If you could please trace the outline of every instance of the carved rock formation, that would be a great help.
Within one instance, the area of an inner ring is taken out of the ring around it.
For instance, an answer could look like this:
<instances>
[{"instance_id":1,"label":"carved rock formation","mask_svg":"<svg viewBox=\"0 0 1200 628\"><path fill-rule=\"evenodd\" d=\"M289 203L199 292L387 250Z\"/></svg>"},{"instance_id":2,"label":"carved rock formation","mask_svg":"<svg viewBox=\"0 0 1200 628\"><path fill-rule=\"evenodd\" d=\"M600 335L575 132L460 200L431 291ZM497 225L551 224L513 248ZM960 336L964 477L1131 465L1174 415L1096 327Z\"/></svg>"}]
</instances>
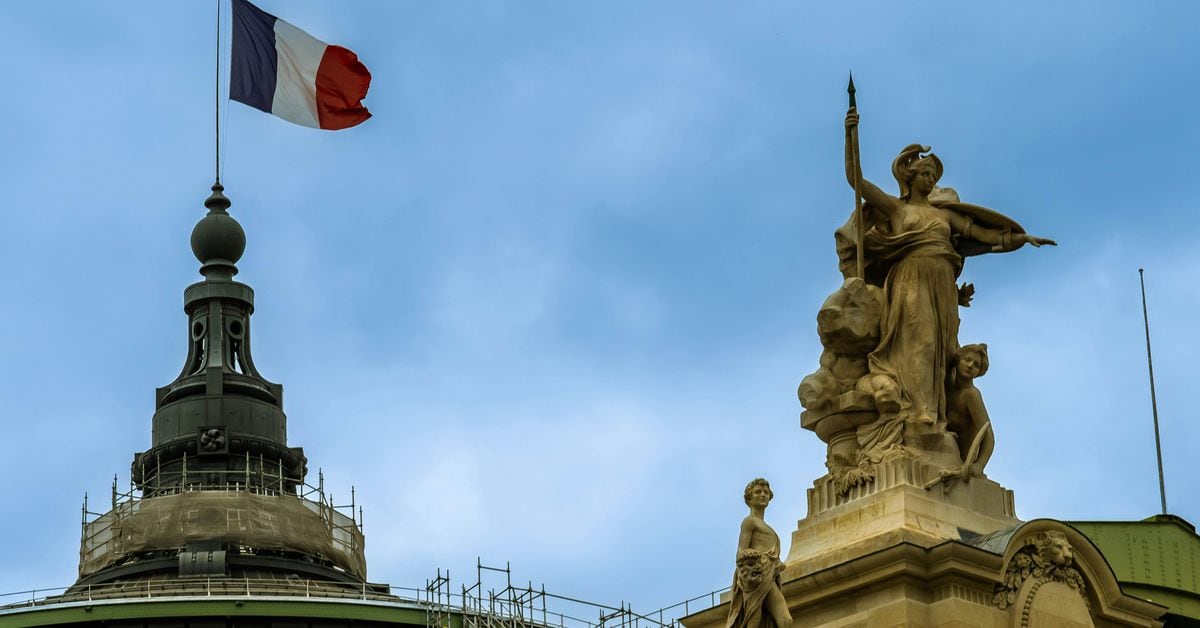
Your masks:
<instances>
[{"instance_id":1,"label":"carved rock formation","mask_svg":"<svg viewBox=\"0 0 1200 628\"><path fill-rule=\"evenodd\" d=\"M837 397L854 389L858 379L867 374L867 356L878 343L883 303L881 290L857 278L850 278L825 300L817 316L818 331L824 350L820 359L820 368L803 379L798 390L798 395L803 406L810 411L830 408Z\"/></svg>"}]
</instances>

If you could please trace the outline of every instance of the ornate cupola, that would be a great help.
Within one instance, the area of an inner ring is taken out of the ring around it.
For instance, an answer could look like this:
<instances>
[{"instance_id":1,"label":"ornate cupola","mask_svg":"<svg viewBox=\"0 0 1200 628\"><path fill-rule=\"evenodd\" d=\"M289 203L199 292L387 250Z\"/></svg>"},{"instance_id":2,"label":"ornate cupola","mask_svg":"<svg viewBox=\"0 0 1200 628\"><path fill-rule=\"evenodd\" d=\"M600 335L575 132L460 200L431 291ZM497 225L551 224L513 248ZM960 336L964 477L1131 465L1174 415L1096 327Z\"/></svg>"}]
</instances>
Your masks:
<instances>
[{"instance_id":1,"label":"ornate cupola","mask_svg":"<svg viewBox=\"0 0 1200 628\"><path fill-rule=\"evenodd\" d=\"M192 582L198 576L208 583L225 578L247 581L365 583L366 573L361 518L353 503L337 507L325 493L323 473L315 486L306 483L307 461L301 448L288 446L282 387L263 378L252 360L250 318L254 310L254 294L250 286L233 280L246 244L244 230L228 212L231 204L218 181L205 203L208 212L193 229L190 242L204 279L187 287L184 293L188 349L183 369L172 383L157 389L150 448L133 456L129 493L119 492L114 479L111 511L91 514L85 500L78 586L119 586L150 580Z\"/></svg>"},{"instance_id":2,"label":"ornate cupola","mask_svg":"<svg viewBox=\"0 0 1200 628\"><path fill-rule=\"evenodd\" d=\"M287 446L286 419L282 404L282 387L265 379L255 368L251 352L250 317L254 310L252 287L233 280L238 271L236 264L245 250L246 239L242 227L227 211L231 204L218 182L205 203L209 213L196 224L191 235L191 247L200 264L204 280L188 286L183 297L188 322L187 333L188 351L183 370L172 383L157 389L151 448L134 456L131 476L145 498L205 487L247 487L252 491L294 493L306 476L304 450Z\"/></svg>"}]
</instances>

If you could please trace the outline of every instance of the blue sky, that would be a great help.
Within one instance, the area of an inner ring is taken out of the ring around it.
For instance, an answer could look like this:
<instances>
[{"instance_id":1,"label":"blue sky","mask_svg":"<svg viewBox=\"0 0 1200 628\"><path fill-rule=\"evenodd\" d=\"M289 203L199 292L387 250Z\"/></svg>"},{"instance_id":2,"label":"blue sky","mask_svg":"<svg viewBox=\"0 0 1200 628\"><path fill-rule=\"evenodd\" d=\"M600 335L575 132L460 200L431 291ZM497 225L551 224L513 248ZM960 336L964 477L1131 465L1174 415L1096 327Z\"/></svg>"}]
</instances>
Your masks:
<instances>
[{"instance_id":1,"label":"blue sky","mask_svg":"<svg viewBox=\"0 0 1200 628\"><path fill-rule=\"evenodd\" d=\"M365 510L370 578L400 586L422 586L437 568L450 569L457 589L479 556L553 592L649 611L729 584L745 482L765 475L776 493L766 517L788 543L812 481L823 473L824 444L800 427L795 387L817 364L816 310L840 281L831 236L853 204L841 171L846 72L856 73L865 176L891 191L890 160L908 142L932 144L962 200L998 209L1061 246L969 259L963 277L978 288L974 306L963 312L961 340L990 344L992 370L979 381L998 433L989 476L1015 491L1019 516L1115 520L1148 517L1159 508L1137 268L1146 267L1170 511L1200 524L1194 453L1200 440L1191 394L1199 297L1195 174L1200 168L1199 7L1193 3L405 2L262 0L261 6L320 38L355 50L375 76L367 103L375 118L336 134L298 127L235 103L226 106L224 184L249 238L239 278L256 288L255 363L285 388L290 436L342 496L354 485ZM1 266L8 271L0 311L3 504L0 592L66 585L75 578L80 497L107 495L113 472L126 483L131 455L148 447L154 390L179 372L187 346L180 294L199 275L187 241L212 181L213 2L7 3L0 27L8 95L0 101Z\"/></svg>"}]
</instances>

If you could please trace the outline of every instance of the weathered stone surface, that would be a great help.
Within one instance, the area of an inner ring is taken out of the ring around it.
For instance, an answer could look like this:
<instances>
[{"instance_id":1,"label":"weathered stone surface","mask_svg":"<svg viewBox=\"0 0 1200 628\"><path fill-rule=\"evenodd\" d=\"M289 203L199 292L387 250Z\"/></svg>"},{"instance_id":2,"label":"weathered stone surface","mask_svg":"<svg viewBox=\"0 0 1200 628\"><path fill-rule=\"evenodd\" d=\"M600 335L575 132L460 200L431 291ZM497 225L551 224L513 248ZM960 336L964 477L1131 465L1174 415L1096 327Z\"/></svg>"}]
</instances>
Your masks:
<instances>
[{"instance_id":1,"label":"weathered stone surface","mask_svg":"<svg viewBox=\"0 0 1200 628\"><path fill-rule=\"evenodd\" d=\"M853 278L845 281L843 285L828 297L818 313L818 333L824 347L820 360L819 369L802 380L797 392L801 403L807 410L820 410L828 408L838 396L850 391L868 371L867 355L878 342L880 318L882 311L882 294L878 288L868 285L861 279Z\"/></svg>"},{"instance_id":2,"label":"weathered stone surface","mask_svg":"<svg viewBox=\"0 0 1200 628\"><path fill-rule=\"evenodd\" d=\"M813 564L797 570L790 562L781 587L795 626L818 628L893 628L901 626L916 628L1055 628L1084 626L1152 628L1163 625L1157 619L1167 608L1123 593L1107 561L1081 533L1058 521L1039 520L1004 529L984 537L923 543L919 537L898 533L879 541L877 548L846 555L843 560L824 566ZM729 606L727 598L718 606L680 619L685 628L724 628ZM1010 582L1018 584L1012 603L1002 608L993 601L994 591ZM1039 554L1041 569L1022 567Z\"/></svg>"},{"instance_id":3,"label":"weathered stone surface","mask_svg":"<svg viewBox=\"0 0 1200 628\"><path fill-rule=\"evenodd\" d=\"M852 384L868 373L868 363L865 357L838 355L833 355L829 365L822 364L832 373L834 377L840 381L845 381Z\"/></svg>"},{"instance_id":4,"label":"weathered stone surface","mask_svg":"<svg viewBox=\"0 0 1200 628\"><path fill-rule=\"evenodd\" d=\"M798 397L804 408L814 410L828 407L832 401L838 394L843 385L833 374L832 371L822 366L815 372L803 378L797 390Z\"/></svg>"},{"instance_id":5,"label":"weathered stone surface","mask_svg":"<svg viewBox=\"0 0 1200 628\"><path fill-rule=\"evenodd\" d=\"M928 547L947 541L985 535L1017 524L1012 492L985 478L927 490L923 486L938 474L940 467L912 458L898 458L868 466L872 480L841 491L834 473L818 479L808 493L808 514L794 531L786 563L790 574L826 568L864 554L880 550L895 542L907 542Z\"/></svg>"},{"instance_id":6,"label":"weathered stone surface","mask_svg":"<svg viewBox=\"0 0 1200 628\"><path fill-rule=\"evenodd\" d=\"M817 316L818 332L824 347L837 355L863 357L875 348L879 340L879 329L883 306L882 291L858 278L846 279L840 288L829 296L820 308Z\"/></svg>"}]
</instances>

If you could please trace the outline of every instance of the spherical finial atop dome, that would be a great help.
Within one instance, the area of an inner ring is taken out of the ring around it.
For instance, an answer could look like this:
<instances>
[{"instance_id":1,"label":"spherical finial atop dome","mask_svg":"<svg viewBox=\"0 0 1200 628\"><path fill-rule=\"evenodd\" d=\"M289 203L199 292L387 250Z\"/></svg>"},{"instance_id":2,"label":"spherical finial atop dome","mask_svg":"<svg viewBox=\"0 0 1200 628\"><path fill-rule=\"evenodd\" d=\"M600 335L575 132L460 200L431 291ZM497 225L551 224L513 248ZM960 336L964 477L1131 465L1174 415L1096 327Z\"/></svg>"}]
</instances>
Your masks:
<instances>
[{"instance_id":1,"label":"spherical finial atop dome","mask_svg":"<svg viewBox=\"0 0 1200 628\"><path fill-rule=\"evenodd\" d=\"M191 235L191 247L196 257L202 264L200 273L208 279L230 279L238 272L235 265L244 252L246 243L245 233L240 224L226 212L232 203L223 194L223 186L216 182L212 187L212 193L205 202L205 206L209 209L209 213L196 224Z\"/></svg>"}]
</instances>

